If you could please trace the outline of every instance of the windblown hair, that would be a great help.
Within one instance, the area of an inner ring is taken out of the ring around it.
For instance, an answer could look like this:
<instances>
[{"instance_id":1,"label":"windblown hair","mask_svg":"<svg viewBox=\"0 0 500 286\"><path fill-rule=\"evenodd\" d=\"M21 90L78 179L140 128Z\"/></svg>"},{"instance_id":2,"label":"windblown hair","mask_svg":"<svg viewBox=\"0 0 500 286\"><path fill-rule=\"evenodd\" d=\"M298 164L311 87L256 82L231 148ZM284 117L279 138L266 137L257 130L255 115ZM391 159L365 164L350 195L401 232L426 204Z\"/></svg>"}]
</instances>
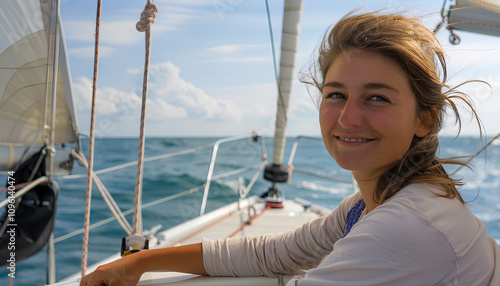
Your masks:
<instances>
[{"instance_id":1,"label":"windblown hair","mask_svg":"<svg viewBox=\"0 0 500 286\"><path fill-rule=\"evenodd\" d=\"M442 190L437 195L449 198L456 198L465 203L457 189L464 182L451 178L443 168L443 164L468 165L457 158L439 159L436 154L439 144L437 134L441 130L446 109L450 108L454 114L460 130L461 124L460 115L454 100L461 100L469 107L477 122L482 136L482 125L477 115L472 101L466 94L446 85L446 64L442 47L432 32L427 29L417 17L408 17L397 14L385 14L374 12L364 14L354 15L350 13L342 18L330 31L326 33L318 49L318 58L311 66L307 73L302 73L301 81L316 87L321 93L327 72L336 58L346 51L354 52L364 50L378 53L394 60L400 65L406 74L417 102L417 115L425 127L429 128L431 132L420 138L415 135L409 149L397 166L386 172L379 178L374 195L375 201L381 204L410 183L427 183Z\"/></svg>"}]
</instances>

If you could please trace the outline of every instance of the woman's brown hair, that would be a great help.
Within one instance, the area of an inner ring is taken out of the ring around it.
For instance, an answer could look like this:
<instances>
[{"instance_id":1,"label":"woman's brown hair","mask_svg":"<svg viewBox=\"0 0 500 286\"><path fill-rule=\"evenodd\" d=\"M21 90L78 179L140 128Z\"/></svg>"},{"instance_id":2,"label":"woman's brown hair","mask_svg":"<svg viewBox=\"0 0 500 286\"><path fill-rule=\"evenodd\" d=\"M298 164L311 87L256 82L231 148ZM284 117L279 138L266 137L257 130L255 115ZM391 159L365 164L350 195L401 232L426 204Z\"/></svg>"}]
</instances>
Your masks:
<instances>
[{"instance_id":1,"label":"woman's brown hair","mask_svg":"<svg viewBox=\"0 0 500 286\"><path fill-rule=\"evenodd\" d=\"M318 49L318 56L307 73L302 73L301 82L315 86L321 93L327 71L338 56L347 51L354 52L362 50L366 50L378 53L395 60L402 68L408 77L411 88L417 101L417 114L422 123L430 130L428 134L420 138L415 135L408 151L398 165L385 173L379 178L374 195L375 201L381 204L407 185L411 183L427 183L437 187L443 191L435 194L443 197L456 198L464 202L456 187L464 184L460 180L455 179L448 175L443 166L445 164L452 164L466 166L467 164L456 158L440 159L436 154L439 145L438 134L442 127L446 108L450 108L453 112L460 129L461 122L460 115L454 100L461 100L470 108L482 132L482 126L471 99L465 94L445 84L447 75L446 63L442 47L432 32L425 27L416 16L408 17L398 14L386 14L375 12L355 15L350 13L342 18L330 31L326 33Z\"/></svg>"}]
</instances>

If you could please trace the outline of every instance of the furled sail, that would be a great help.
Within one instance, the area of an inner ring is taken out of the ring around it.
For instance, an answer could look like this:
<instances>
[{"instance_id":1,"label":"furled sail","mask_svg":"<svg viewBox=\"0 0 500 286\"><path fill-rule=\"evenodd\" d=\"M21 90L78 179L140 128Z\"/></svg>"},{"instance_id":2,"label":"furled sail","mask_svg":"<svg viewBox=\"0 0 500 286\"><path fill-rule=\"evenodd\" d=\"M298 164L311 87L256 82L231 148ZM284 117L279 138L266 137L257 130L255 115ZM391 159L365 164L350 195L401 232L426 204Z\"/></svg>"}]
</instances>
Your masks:
<instances>
[{"instance_id":1,"label":"furled sail","mask_svg":"<svg viewBox=\"0 0 500 286\"><path fill-rule=\"evenodd\" d=\"M266 202L270 207L281 208L283 199L282 193L278 189L278 183L282 183L288 181L289 175L289 170L282 166L286 137L287 118L288 108L294 77L295 60L298 49L300 34L300 24L303 5L303 0L286 0L284 4L284 11L282 35L280 63L278 86L278 98L273 149L273 159L272 163L266 166L264 172L264 178L272 182L272 186L260 197L266 198Z\"/></svg>"},{"instance_id":2,"label":"furled sail","mask_svg":"<svg viewBox=\"0 0 500 286\"><path fill-rule=\"evenodd\" d=\"M293 70L294 72L296 54L298 49L300 34L300 23L303 4L303 0L290 0L285 2L282 38L280 63L279 78L279 88L278 107L276 119L275 129L273 157L273 164L277 165L281 165L284 151L286 137L287 111L294 78Z\"/></svg>"},{"instance_id":3,"label":"furled sail","mask_svg":"<svg viewBox=\"0 0 500 286\"><path fill-rule=\"evenodd\" d=\"M453 29L485 34L500 36L500 2L495 0L456 0L456 4L450 7L448 17L448 26Z\"/></svg>"},{"instance_id":4,"label":"furled sail","mask_svg":"<svg viewBox=\"0 0 500 286\"><path fill-rule=\"evenodd\" d=\"M51 26L54 8L53 1L49 0L26 0L20 1L0 0L0 56L0 170L12 170L14 161L16 164L27 146L51 144L48 138L51 130L45 126L51 126L53 74L55 35ZM72 90L64 37L60 24L57 33L60 38L59 45L59 67L57 72L55 131L54 144L59 143L78 142L78 127L72 94Z\"/></svg>"}]
</instances>

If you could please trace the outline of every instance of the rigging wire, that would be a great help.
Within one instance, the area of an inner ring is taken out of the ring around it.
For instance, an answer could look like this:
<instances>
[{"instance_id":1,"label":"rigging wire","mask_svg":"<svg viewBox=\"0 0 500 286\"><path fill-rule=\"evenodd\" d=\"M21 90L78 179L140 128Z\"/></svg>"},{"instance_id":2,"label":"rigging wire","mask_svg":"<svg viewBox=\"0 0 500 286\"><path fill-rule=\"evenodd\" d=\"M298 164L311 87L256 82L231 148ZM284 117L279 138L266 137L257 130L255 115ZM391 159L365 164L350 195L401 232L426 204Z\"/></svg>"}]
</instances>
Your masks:
<instances>
[{"instance_id":1,"label":"rigging wire","mask_svg":"<svg viewBox=\"0 0 500 286\"><path fill-rule=\"evenodd\" d=\"M271 47L272 50L273 62L275 77L275 79L277 87L279 100L278 101L282 106L283 110L287 110L286 109L285 105L280 86L278 69L277 68L277 63L276 54L275 50L273 33L271 20L270 11L268 3L268 0L265 0L267 16L269 31ZM287 121L287 116L286 112L283 112L284 120L286 124Z\"/></svg>"},{"instance_id":2,"label":"rigging wire","mask_svg":"<svg viewBox=\"0 0 500 286\"><path fill-rule=\"evenodd\" d=\"M97 188L100 192L105 202L108 206L110 210L113 214L126 233L130 235L132 231L132 228L128 222L125 218L119 207L111 195L97 175L96 172L93 172L93 178L92 176L93 181L96 185ZM77 160L83 164L85 168L88 168L88 163L85 158L84 155L79 152L74 151L72 154Z\"/></svg>"},{"instance_id":3,"label":"rigging wire","mask_svg":"<svg viewBox=\"0 0 500 286\"><path fill-rule=\"evenodd\" d=\"M182 192L152 201L143 205L142 207L143 209L151 207L177 198L179 198L199 191L206 185L204 184L198 186ZM54 242L57 243L65 240L75 236L79 234L83 233L83 228L55 238ZM116 216L113 216L98 222L90 225L90 229L93 229L108 223L112 221L117 220ZM123 215L128 215L134 212L134 208L132 208L123 212Z\"/></svg>"},{"instance_id":4,"label":"rigging wire","mask_svg":"<svg viewBox=\"0 0 500 286\"><path fill-rule=\"evenodd\" d=\"M469 158L465 163L467 165L475 158L489 147L493 142L499 138L500 138L500 133L493 138L482 148ZM452 176L454 175L461 170L464 166L465 165L462 165L454 171L451 175Z\"/></svg>"},{"instance_id":5,"label":"rigging wire","mask_svg":"<svg viewBox=\"0 0 500 286\"><path fill-rule=\"evenodd\" d=\"M215 142L201 146L188 149L175 152L168 153L156 156L150 157L144 159L144 163L168 158L180 155L184 155L190 153L202 150L214 146ZM138 160L126 163L103 169L94 172L94 174L99 175L115 171L129 167L136 166ZM85 177L87 176L83 174L74 174L72 175L66 175L58 176L58 178L65 179L75 179ZM77 161L82 164L82 166L86 168L80 161ZM3 190L7 189L1 189L0 194Z\"/></svg>"}]
</instances>

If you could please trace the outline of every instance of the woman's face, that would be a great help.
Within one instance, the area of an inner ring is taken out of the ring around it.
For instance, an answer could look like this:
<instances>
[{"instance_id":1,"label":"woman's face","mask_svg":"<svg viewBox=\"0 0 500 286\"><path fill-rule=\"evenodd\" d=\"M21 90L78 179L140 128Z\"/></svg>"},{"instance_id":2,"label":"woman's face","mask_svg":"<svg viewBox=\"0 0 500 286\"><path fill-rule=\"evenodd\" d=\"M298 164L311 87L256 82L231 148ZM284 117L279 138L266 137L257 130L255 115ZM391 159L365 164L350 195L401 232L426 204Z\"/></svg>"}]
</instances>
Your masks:
<instances>
[{"instance_id":1,"label":"woman's face","mask_svg":"<svg viewBox=\"0 0 500 286\"><path fill-rule=\"evenodd\" d=\"M342 168L353 171L353 175L364 174L364 178L376 178L396 165L408 150L414 135L422 138L429 130L422 125L416 114L416 100L404 71L394 60L380 54L368 51L353 50L344 52L334 61L326 74L320 107L319 119L323 138L326 148L330 154Z\"/></svg>"}]
</instances>

